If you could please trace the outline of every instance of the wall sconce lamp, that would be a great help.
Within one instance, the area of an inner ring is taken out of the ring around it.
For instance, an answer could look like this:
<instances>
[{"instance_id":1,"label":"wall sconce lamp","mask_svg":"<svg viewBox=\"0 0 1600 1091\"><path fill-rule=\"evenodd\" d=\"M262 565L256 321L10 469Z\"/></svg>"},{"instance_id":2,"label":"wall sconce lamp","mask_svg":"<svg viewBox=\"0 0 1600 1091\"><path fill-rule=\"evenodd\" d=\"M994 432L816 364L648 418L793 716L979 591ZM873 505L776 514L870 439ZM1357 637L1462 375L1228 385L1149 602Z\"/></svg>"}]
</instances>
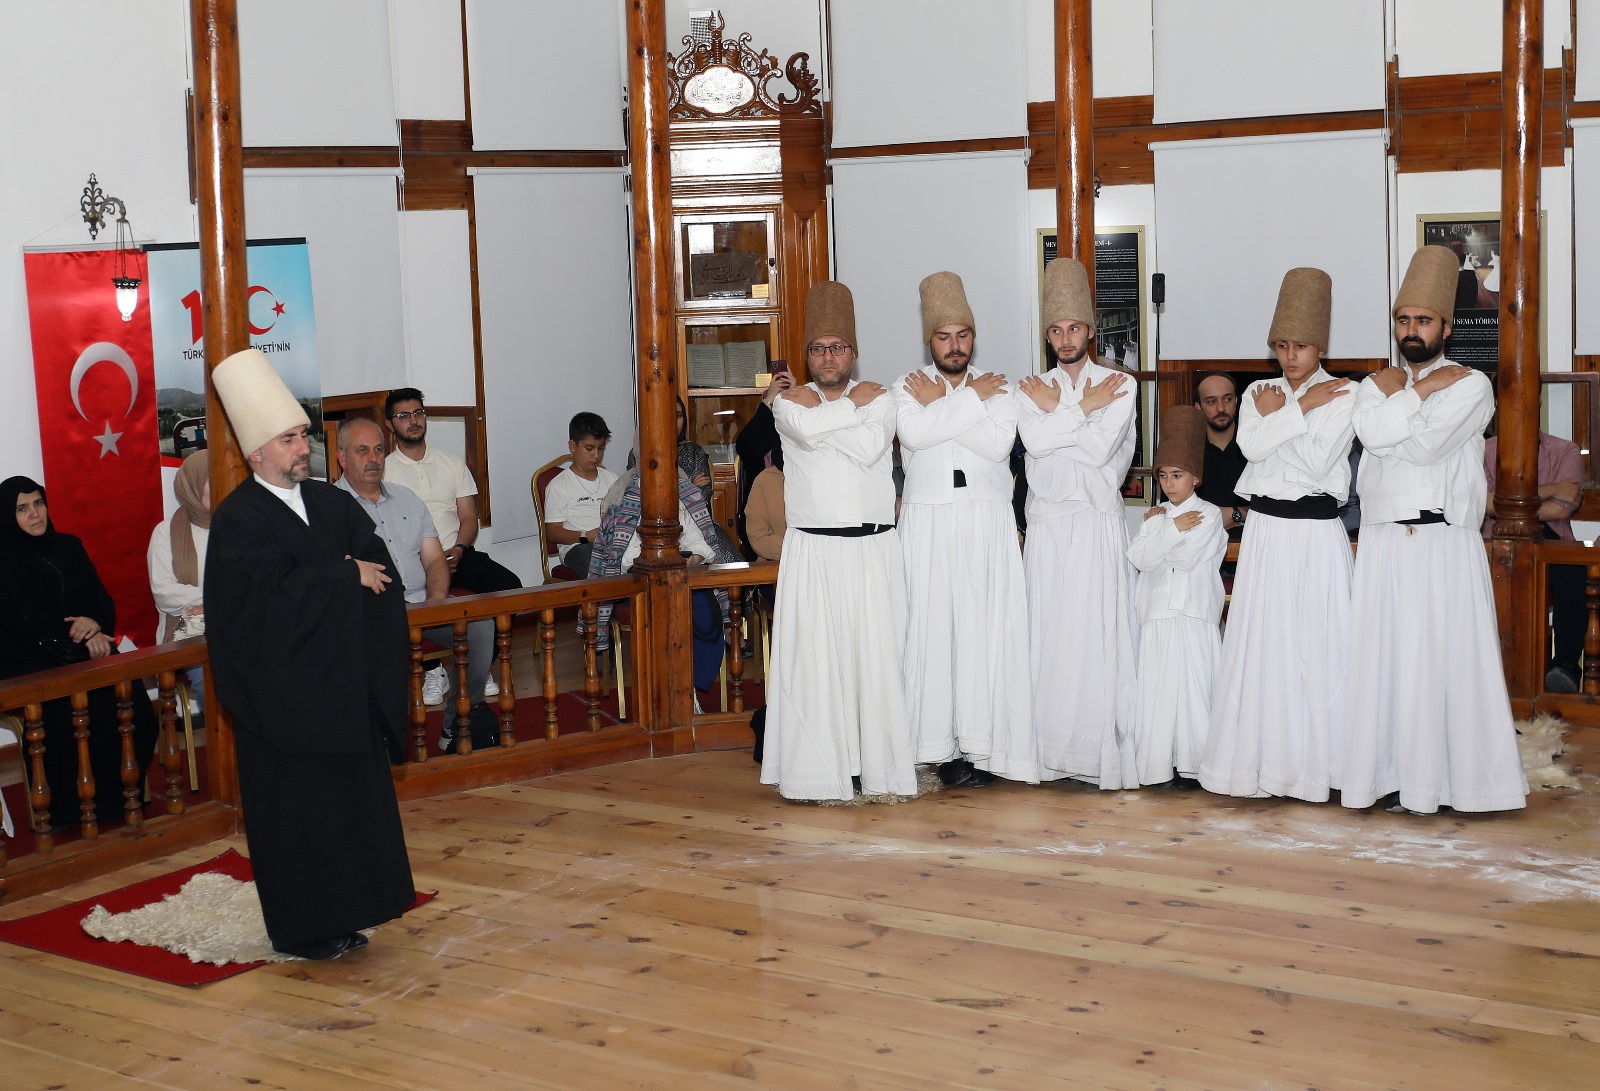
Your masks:
<instances>
[{"instance_id":1,"label":"wall sconce lamp","mask_svg":"<svg viewBox=\"0 0 1600 1091\"><path fill-rule=\"evenodd\" d=\"M80 200L80 208L92 240L97 239L98 233L104 228L107 212L115 213L115 246L113 283L117 308L124 322L130 321L137 307L139 287L142 281L139 276L129 274L129 256L139 252L134 243L125 203L121 199L103 194L94 174L91 173ZM136 259L133 272L138 272Z\"/></svg>"}]
</instances>

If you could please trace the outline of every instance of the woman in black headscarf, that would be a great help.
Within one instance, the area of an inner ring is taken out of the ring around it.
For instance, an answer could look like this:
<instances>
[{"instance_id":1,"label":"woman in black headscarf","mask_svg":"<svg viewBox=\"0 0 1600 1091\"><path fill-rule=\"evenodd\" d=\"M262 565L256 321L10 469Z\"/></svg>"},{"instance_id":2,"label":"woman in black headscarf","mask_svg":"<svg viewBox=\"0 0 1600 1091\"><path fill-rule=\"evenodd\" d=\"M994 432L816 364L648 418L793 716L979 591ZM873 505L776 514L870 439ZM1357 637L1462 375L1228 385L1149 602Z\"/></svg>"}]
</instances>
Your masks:
<instances>
[{"instance_id":1,"label":"woman in black headscarf","mask_svg":"<svg viewBox=\"0 0 1600 1091\"><path fill-rule=\"evenodd\" d=\"M50 520L43 486L20 475L0 482L0 503L11 515L0 517L0 677L11 677L105 657L114 653L115 607L79 538L56 530ZM89 747L97 820L104 826L124 817L121 750L115 688L105 687L89 692ZM77 753L69 698L62 697L44 703L46 777L51 790L51 824L60 827L79 822ZM134 753L142 777L153 757L157 732L156 717L141 680L134 680L132 696Z\"/></svg>"}]
</instances>

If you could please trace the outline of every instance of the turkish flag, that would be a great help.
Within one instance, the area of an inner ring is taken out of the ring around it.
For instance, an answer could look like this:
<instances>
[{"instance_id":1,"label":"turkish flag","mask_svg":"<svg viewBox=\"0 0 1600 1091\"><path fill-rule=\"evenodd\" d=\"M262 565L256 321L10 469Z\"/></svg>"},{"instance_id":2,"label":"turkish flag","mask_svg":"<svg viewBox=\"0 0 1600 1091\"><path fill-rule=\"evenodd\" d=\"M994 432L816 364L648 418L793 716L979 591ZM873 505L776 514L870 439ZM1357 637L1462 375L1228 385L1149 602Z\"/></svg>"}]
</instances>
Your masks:
<instances>
[{"instance_id":1,"label":"turkish flag","mask_svg":"<svg viewBox=\"0 0 1600 1091\"><path fill-rule=\"evenodd\" d=\"M155 642L157 616L148 581L146 557L151 531L164 518L148 288L142 285L131 321L121 320L112 283L114 252L29 253L24 255L43 461L51 520L58 530L81 538L117 608L117 633L144 647Z\"/></svg>"}]
</instances>

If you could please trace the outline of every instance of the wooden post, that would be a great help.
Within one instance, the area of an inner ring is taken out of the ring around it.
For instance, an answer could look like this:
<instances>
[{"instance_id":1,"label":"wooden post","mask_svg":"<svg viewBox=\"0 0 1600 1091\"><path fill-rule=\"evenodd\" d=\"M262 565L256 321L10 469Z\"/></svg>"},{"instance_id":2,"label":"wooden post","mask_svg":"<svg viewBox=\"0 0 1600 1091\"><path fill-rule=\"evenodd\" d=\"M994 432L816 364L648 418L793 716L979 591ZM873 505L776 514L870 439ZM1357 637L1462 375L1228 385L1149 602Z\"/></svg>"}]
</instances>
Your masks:
<instances>
[{"instance_id":1,"label":"wooden post","mask_svg":"<svg viewBox=\"0 0 1600 1091\"><path fill-rule=\"evenodd\" d=\"M1055 91L1057 234L1059 256L1075 256L1088 268L1092 285L1094 270L1094 208L1093 97L1090 0L1055 0Z\"/></svg>"},{"instance_id":2,"label":"wooden post","mask_svg":"<svg viewBox=\"0 0 1600 1091\"><path fill-rule=\"evenodd\" d=\"M1498 446L1495 502L1497 517L1491 556L1507 685L1515 708L1520 710L1542 690L1545 626L1534 607L1544 596L1527 593L1540 570L1531 556L1538 535L1537 452L1540 405L1540 253L1539 214L1543 128L1543 0L1504 0L1502 55L1502 116L1501 255L1499 303Z\"/></svg>"},{"instance_id":3,"label":"wooden post","mask_svg":"<svg viewBox=\"0 0 1600 1091\"><path fill-rule=\"evenodd\" d=\"M210 379L210 370L222 359L249 346L239 62L236 0L190 0L194 79L194 123L195 170L200 224L199 241L206 377L207 428L212 504L216 504L248 476L247 466ZM238 805L237 772L231 721L215 698L215 686L205 686L210 791L216 800Z\"/></svg>"},{"instance_id":4,"label":"wooden post","mask_svg":"<svg viewBox=\"0 0 1600 1091\"><path fill-rule=\"evenodd\" d=\"M676 403L679 387L673 309L669 132L666 104L664 0L628 0L629 148L634 228L636 327L640 413L641 517L638 528L641 545L638 567L650 575L645 618L635 618L635 633L645 650L648 669L636 688L641 721L649 730L671 732L657 752L674 752L672 737L687 738L691 714L691 620L683 557L679 554Z\"/></svg>"}]
</instances>

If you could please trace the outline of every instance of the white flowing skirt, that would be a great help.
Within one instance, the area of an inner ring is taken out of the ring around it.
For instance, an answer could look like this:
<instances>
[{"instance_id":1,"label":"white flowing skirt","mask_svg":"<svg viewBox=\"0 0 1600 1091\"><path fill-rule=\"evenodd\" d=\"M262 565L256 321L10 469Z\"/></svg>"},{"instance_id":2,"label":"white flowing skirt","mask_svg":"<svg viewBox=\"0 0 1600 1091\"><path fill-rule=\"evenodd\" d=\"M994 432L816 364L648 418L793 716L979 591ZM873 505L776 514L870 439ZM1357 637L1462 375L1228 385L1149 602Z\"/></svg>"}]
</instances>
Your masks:
<instances>
[{"instance_id":1,"label":"white flowing skirt","mask_svg":"<svg viewBox=\"0 0 1600 1091\"><path fill-rule=\"evenodd\" d=\"M1198 779L1209 792L1237 796L1285 796L1324 802L1339 784L1343 744L1346 665L1353 558L1347 532L1339 520L1294 520L1252 512L1244 532L1213 695L1208 740Z\"/></svg>"},{"instance_id":2,"label":"white flowing skirt","mask_svg":"<svg viewBox=\"0 0 1600 1091\"><path fill-rule=\"evenodd\" d=\"M907 575L908 623L903 670L916 762L947 762L961 755L1000 777L1032 783L1039 782L1039 751L1032 720L1026 584L1013 511L1008 501L958 501L948 505L903 504L898 528Z\"/></svg>"},{"instance_id":3,"label":"white flowing skirt","mask_svg":"<svg viewBox=\"0 0 1600 1091\"><path fill-rule=\"evenodd\" d=\"M775 784L785 798L808 800L849 800L853 795L851 776L860 776L864 793L916 795L916 779L901 669L906 614L905 579L899 538L893 531L860 538L813 535L790 527L785 536L775 601L762 783Z\"/></svg>"},{"instance_id":4,"label":"white flowing skirt","mask_svg":"<svg viewBox=\"0 0 1600 1091\"><path fill-rule=\"evenodd\" d=\"M1523 808L1527 789L1505 683L1491 581L1484 545L1476 527L1379 525L1363 528L1353 590L1349 659L1347 750L1341 801L1348 807L1364 808L1396 790L1405 808L1431 813L1443 804L1465 812Z\"/></svg>"},{"instance_id":5,"label":"white flowing skirt","mask_svg":"<svg viewBox=\"0 0 1600 1091\"><path fill-rule=\"evenodd\" d=\"M1124 517L1089 509L1029 525L1024 558L1029 607L1030 659L1034 690L1034 723L1041 745L1041 781L1070 777L1091 782L1106 790L1136 786L1136 652L1138 627L1134 606L1134 569L1126 558L1128 538Z\"/></svg>"},{"instance_id":6,"label":"white flowing skirt","mask_svg":"<svg viewBox=\"0 0 1600 1091\"><path fill-rule=\"evenodd\" d=\"M1163 784L1176 773L1196 778L1207 739L1213 684L1220 652L1220 631L1217 622L1176 615L1140 623L1138 711L1136 741L1138 775L1140 784Z\"/></svg>"}]
</instances>

